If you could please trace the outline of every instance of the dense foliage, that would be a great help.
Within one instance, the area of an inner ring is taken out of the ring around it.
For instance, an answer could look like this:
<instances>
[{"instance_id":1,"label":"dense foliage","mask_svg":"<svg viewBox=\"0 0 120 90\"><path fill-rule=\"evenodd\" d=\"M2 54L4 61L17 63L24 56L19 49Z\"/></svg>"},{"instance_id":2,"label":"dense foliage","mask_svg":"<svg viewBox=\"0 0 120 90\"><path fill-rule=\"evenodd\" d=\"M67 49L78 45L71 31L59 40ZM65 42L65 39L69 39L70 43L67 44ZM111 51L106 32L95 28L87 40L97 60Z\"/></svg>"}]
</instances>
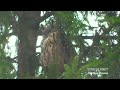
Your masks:
<instances>
[{"instance_id":1,"label":"dense foliage","mask_svg":"<svg viewBox=\"0 0 120 90\"><path fill-rule=\"evenodd\" d=\"M67 36L70 40L72 43L74 48L75 48L77 55L75 56L73 61L71 65L64 65L65 69L64 74L60 75L60 79L97 79L97 78L101 79L105 78L106 79L114 78L116 79L120 78L120 69L119 71L120 65L120 29L120 18L119 11L57 11L54 15L44 22L46 26L52 19L52 20L57 23L57 25L61 27L65 32ZM17 59L10 56L10 48L8 44L9 42L9 38L13 35L18 35L18 31L13 28L14 26L13 17L16 17L16 23L17 21L17 16L19 21L19 14L16 14L16 12L9 11L5 11L5 12L1 11L0 14L0 78L3 79L7 79L16 78L17 76L17 71L15 68L14 63L18 64ZM53 71L53 73L46 73L42 70L40 73L39 68L40 70L38 59L40 58L38 53L36 53L36 58L35 56L36 64L36 78L40 78L39 79L43 78L47 78L47 76L51 76L51 77L59 73ZM17 44L15 46L17 52L17 50L19 41L16 41ZM102 73L102 69L106 74L102 74L98 73L101 71ZM92 72L93 71L92 75L90 72Z\"/></svg>"}]
</instances>

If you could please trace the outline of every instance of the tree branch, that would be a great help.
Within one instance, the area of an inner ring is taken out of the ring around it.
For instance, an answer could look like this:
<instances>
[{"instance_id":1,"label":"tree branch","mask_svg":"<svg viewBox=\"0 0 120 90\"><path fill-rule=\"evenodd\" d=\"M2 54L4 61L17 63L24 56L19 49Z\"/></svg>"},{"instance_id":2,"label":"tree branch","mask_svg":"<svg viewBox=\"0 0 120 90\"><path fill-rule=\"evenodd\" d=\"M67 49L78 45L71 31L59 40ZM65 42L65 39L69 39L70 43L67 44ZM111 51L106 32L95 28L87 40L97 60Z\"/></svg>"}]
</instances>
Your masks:
<instances>
[{"instance_id":1,"label":"tree branch","mask_svg":"<svg viewBox=\"0 0 120 90\"><path fill-rule=\"evenodd\" d=\"M100 35L98 35L102 38L101 39L107 38L112 39L117 39L119 37L115 36L107 36L103 37ZM94 36L81 36L82 39L94 39L96 37Z\"/></svg>"},{"instance_id":2,"label":"tree branch","mask_svg":"<svg viewBox=\"0 0 120 90\"><path fill-rule=\"evenodd\" d=\"M49 17L55 14L55 11L50 11L52 12L47 12L41 17L39 19L38 23L40 23L45 20Z\"/></svg>"},{"instance_id":3,"label":"tree branch","mask_svg":"<svg viewBox=\"0 0 120 90\"><path fill-rule=\"evenodd\" d=\"M11 61L9 62L16 63L18 62L14 59L17 59L19 57L17 56L13 58L10 57L10 56L6 57Z\"/></svg>"}]
</instances>

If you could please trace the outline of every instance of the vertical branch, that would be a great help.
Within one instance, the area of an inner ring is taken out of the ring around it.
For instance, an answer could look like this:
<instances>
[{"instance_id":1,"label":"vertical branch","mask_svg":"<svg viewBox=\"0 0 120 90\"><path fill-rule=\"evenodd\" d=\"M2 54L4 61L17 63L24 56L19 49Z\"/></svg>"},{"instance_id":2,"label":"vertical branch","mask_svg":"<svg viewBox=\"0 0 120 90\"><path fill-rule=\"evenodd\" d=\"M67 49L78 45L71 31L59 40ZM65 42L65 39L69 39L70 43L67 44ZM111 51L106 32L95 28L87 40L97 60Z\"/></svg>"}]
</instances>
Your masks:
<instances>
[{"instance_id":1,"label":"vertical branch","mask_svg":"<svg viewBox=\"0 0 120 90\"><path fill-rule=\"evenodd\" d=\"M20 41L18 53L18 78L33 78L35 75L35 57L36 47L37 35L37 31L39 27L39 24L35 23L36 22L36 18L31 15L36 13L32 12L22 12L20 13L19 14L19 28L20 30L19 35L18 37ZM38 17L37 15L36 17Z\"/></svg>"}]
</instances>

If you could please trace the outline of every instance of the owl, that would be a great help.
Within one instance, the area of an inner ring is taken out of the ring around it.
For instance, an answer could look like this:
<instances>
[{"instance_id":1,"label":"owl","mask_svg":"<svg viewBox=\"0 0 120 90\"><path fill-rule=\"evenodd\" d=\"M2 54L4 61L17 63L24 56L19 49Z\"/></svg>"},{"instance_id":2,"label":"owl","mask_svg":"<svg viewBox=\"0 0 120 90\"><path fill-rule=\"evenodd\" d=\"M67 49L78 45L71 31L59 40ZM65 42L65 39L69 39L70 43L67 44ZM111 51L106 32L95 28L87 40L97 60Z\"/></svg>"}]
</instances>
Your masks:
<instances>
[{"instance_id":1,"label":"owl","mask_svg":"<svg viewBox=\"0 0 120 90\"><path fill-rule=\"evenodd\" d=\"M41 46L41 53L40 62L43 67L47 72L51 71L54 72L52 68L54 68L54 70L56 70L61 73L64 71L64 64L70 64L71 60L72 62L72 57L74 54L73 55L74 50L71 45L70 41L68 39L65 35L65 33L61 32L61 30L57 27L53 26L55 27L52 27L48 26L48 27L44 29L42 45Z\"/></svg>"}]
</instances>

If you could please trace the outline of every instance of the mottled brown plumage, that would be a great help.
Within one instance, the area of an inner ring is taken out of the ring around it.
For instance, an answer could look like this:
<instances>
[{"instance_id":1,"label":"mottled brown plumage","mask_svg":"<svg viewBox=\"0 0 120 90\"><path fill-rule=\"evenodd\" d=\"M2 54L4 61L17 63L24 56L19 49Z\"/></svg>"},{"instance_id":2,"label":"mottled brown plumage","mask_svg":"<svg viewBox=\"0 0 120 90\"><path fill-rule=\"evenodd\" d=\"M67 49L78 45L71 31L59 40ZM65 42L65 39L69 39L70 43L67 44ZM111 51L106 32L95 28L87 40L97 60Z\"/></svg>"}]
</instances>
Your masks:
<instances>
[{"instance_id":1,"label":"mottled brown plumage","mask_svg":"<svg viewBox=\"0 0 120 90\"><path fill-rule=\"evenodd\" d=\"M52 71L49 69L51 69L51 65L55 65L54 64L56 65L55 69L56 67L56 70L62 73L64 70L64 64L70 64L70 63L75 52L69 40L65 35L65 33L59 31L57 27L47 27L46 29L45 27L44 34L42 43L41 47L42 45L41 52L41 57L40 62L44 68L48 71Z\"/></svg>"}]
</instances>

